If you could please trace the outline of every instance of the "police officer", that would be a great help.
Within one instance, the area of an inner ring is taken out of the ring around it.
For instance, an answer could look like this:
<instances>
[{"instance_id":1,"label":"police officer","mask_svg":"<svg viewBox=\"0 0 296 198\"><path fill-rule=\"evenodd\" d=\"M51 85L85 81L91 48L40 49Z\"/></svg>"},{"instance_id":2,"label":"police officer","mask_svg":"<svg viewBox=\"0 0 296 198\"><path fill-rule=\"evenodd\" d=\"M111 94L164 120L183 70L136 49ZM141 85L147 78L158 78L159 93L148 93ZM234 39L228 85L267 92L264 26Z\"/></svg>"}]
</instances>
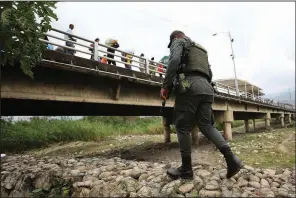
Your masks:
<instances>
[{"instance_id":1,"label":"police officer","mask_svg":"<svg viewBox=\"0 0 296 198\"><path fill-rule=\"evenodd\" d=\"M171 33L168 48L170 48L170 55L167 69L160 93L161 99L166 99L176 73L177 69L180 64L183 50L188 50L188 55L186 59L181 61L186 62L185 66L182 70L180 80L180 84L176 90L176 94L174 114L174 118L182 161L182 165L178 168L171 168L167 170L167 174L174 179L180 178L185 179L192 179L193 177L191 154L191 138L190 134L195 124L196 124L204 136L214 143L219 150L223 154L227 164L227 178L230 178L240 171L243 163L234 155L227 143L217 129L213 127L212 106L214 95L214 91L211 85L212 73L208 62L207 51L201 46L195 43L181 31L178 30Z\"/></svg>"}]
</instances>

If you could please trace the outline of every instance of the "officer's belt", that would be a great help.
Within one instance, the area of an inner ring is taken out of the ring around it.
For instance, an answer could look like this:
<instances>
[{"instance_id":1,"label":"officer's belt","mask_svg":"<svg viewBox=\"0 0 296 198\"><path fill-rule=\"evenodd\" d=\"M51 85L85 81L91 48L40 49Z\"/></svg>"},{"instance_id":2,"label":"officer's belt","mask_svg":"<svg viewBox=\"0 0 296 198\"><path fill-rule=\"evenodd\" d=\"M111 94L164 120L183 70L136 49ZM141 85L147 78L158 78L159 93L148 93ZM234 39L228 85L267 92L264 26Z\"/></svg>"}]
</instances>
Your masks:
<instances>
[{"instance_id":1,"label":"officer's belt","mask_svg":"<svg viewBox=\"0 0 296 198\"><path fill-rule=\"evenodd\" d=\"M197 71L192 72L184 73L185 76L200 76L205 78L206 79L210 78L205 74L201 72Z\"/></svg>"}]
</instances>

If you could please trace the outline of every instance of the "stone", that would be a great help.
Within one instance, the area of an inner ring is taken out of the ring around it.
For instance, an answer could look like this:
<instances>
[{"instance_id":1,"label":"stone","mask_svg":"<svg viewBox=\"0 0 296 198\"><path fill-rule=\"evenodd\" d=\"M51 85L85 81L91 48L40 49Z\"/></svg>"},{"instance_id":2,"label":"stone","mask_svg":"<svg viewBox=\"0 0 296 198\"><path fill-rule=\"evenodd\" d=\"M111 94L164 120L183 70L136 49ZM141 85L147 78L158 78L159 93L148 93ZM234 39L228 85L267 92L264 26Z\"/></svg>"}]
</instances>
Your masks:
<instances>
[{"instance_id":1,"label":"stone","mask_svg":"<svg viewBox=\"0 0 296 198\"><path fill-rule=\"evenodd\" d=\"M139 181L146 180L149 176L149 175L145 173L141 175L140 176L138 179Z\"/></svg>"},{"instance_id":2,"label":"stone","mask_svg":"<svg viewBox=\"0 0 296 198\"><path fill-rule=\"evenodd\" d=\"M278 191L278 193L276 193L280 196L287 197L289 195L287 190L283 188L279 188Z\"/></svg>"},{"instance_id":3,"label":"stone","mask_svg":"<svg viewBox=\"0 0 296 198\"><path fill-rule=\"evenodd\" d=\"M167 195L167 196L171 195L175 192L174 190L179 188L179 187L181 183L181 181L179 180L175 180L171 182L170 182L163 186L162 190L161 188L161 192L163 195Z\"/></svg>"},{"instance_id":4,"label":"stone","mask_svg":"<svg viewBox=\"0 0 296 198\"><path fill-rule=\"evenodd\" d=\"M260 191L263 195L265 197L274 197L275 196L272 190L269 189L271 188L264 188L260 189Z\"/></svg>"},{"instance_id":5,"label":"stone","mask_svg":"<svg viewBox=\"0 0 296 198\"><path fill-rule=\"evenodd\" d=\"M283 175L290 176L292 172L287 169L285 169L285 172L284 170Z\"/></svg>"},{"instance_id":6,"label":"stone","mask_svg":"<svg viewBox=\"0 0 296 198\"><path fill-rule=\"evenodd\" d=\"M226 186L222 186L221 189L222 193L221 191L221 196L224 197L231 197L232 195L232 190L229 190Z\"/></svg>"},{"instance_id":7,"label":"stone","mask_svg":"<svg viewBox=\"0 0 296 198\"><path fill-rule=\"evenodd\" d=\"M141 174L141 170L137 168L133 169L133 171L131 173L131 177L135 179L139 179L139 178Z\"/></svg>"},{"instance_id":8,"label":"stone","mask_svg":"<svg viewBox=\"0 0 296 198\"><path fill-rule=\"evenodd\" d=\"M249 197L250 193L246 192L243 192L241 196L242 197Z\"/></svg>"},{"instance_id":9,"label":"stone","mask_svg":"<svg viewBox=\"0 0 296 198\"><path fill-rule=\"evenodd\" d=\"M122 180L122 184L126 190L126 191L130 193L131 192L136 192L138 187L138 185L135 179L134 179L130 177L127 177Z\"/></svg>"},{"instance_id":10,"label":"stone","mask_svg":"<svg viewBox=\"0 0 296 198\"><path fill-rule=\"evenodd\" d=\"M280 187L287 190L288 191L293 188L290 184L286 183L287 184L284 184Z\"/></svg>"},{"instance_id":11,"label":"stone","mask_svg":"<svg viewBox=\"0 0 296 198\"><path fill-rule=\"evenodd\" d=\"M252 181L248 183L250 184L249 185L255 188L260 188L260 186L259 182Z\"/></svg>"},{"instance_id":12,"label":"stone","mask_svg":"<svg viewBox=\"0 0 296 198\"><path fill-rule=\"evenodd\" d=\"M90 189L86 188L79 188L75 189L72 195L72 197L89 197L90 191Z\"/></svg>"},{"instance_id":13,"label":"stone","mask_svg":"<svg viewBox=\"0 0 296 198\"><path fill-rule=\"evenodd\" d=\"M127 176L127 177L131 176L133 170L131 169L127 169L129 170L124 170L120 172L120 175Z\"/></svg>"},{"instance_id":14,"label":"stone","mask_svg":"<svg viewBox=\"0 0 296 198\"><path fill-rule=\"evenodd\" d=\"M212 174L211 173L205 170L201 170L199 171L198 171L197 175L203 178L207 178L208 177Z\"/></svg>"},{"instance_id":15,"label":"stone","mask_svg":"<svg viewBox=\"0 0 296 198\"><path fill-rule=\"evenodd\" d=\"M203 197L219 197L221 196L221 192L217 190L212 191L203 189L202 188L199 192L199 195Z\"/></svg>"},{"instance_id":16,"label":"stone","mask_svg":"<svg viewBox=\"0 0 296 198\"><path fill-rule=\"evenodd\" d=\"M239 187L243 187L248 186L248 181L241 177L242 178L239 178L237 182L238 182L237 185Z\"/></svg>"},{"instance_id":17,"label":"stone","mask_svg":"<svg viewBox=\"0 0 296 198\"><path fill-rule=\"evenodd\" d=\"M150 197L151 193L151 188L147 186L143 186L137 193L139 197Z\"/></svg>"},{"instance_id":18,"label":"stone","mask_svg":"<svg viewBox=\"0 0 296 198\"><path fill-rule=\"evenodd\" d=\"M131 192L129 197L138 197L137 193L133 192Z\"/></svg>"},{"instance_id":19,"label":"stone","mask_svg":"<svg viewBox=\"0 0 296 198\"><path fill-rule=\"evenodd\" d=\"M12 190L14 187L16 183L18 176L17 174L11 174L7 176L4 181L1 182L1 186L5 187L4 188L8 190Z\"/></svg>"},{"instance_id":20,"label":"stone","mask_svg":"<svg viewBox=\"0 0 296 198\"><path fill-rule=\"evenodd\" d=\"M234 187L232 191L232 193L233 191L232 196L238 197L241 197L242 191L241 192L240 188Z\"/></svg>"},{"instance_id":21,"label":"stone","mask_svg":"<svg viewBox=\"0 0 296 198\"><path fill-rule=\"evenodd\" d=\"M261 179L260 185L261 183L261 188L270 188L270 186L267 180L263 179Z\"/></svg>"},{"instance_id":22,"label":"stone","mask_svg":"<svg viewBox=\"0 0 296 198\"><path fill-rule=\"evenodd\" d=\"M189 192L194 188L194 184L193 183L190 183L182 185L179 187L179 192L183 193L184 194Z\"/></svg>"},{"instance_id":23,"label":"stone","mask_svg":"<svg viewBox=\"0 0 296 198\"><path fill-rule=\"evenodd\" d=\"M107 178L113 175L113 172L104 172L100 174L99 177L102 178Z\"/></svg>"},{"instance_id":24,"label":"stone","mask_svg":"<svg viewBox=\"0 0 296 198\"><path fill-rule=\"evenodd\" d=\"M274 175L275 177L276 171L271 169L266 169L262 171L264 172L263 173L268 175L269 176L273 177Z\"/></svg>"},{"instance_id":25,"label":"stone","mask_svg":"<svg viewBox=\"0 0 296 198\"><path fill-rule=\"evenodd\" d=\"M71 175L75 177L75 176L79 176L80 172L80 170L71 170L70 173Z\"/></svg>"},{"instance_id":26,"label":"stone","mask_svg":"<svg viewBox=\"0 0 296 198\"><path fill-rule=\"evenodd\" d=\"M218 182L221 180L219 175L215 175L211 177L210 180L214 180Z\"/></svg>"},{"instance_id":27,"label":"stone","mask_svg":"<svg viewBox=\"0 0 296 198\"><path fill-rule=\"evenodd\" d=\"M280 187L280 184L276 182L272 182L271 185L271 187L278 187L276 188Z\"/></svg>"},{"instance_id":28,"label":"stone","mask_svg":"<svg viewBox=\"0 0 296 198\"><path fill-rule=\"evenodd\" d=\"M206 184L205 189L208 190L218 190L219 189L219 185L217 181L213 180L207 183Z\"/></svg>"},{"instance_id":29,"label":"stone","mask_svg":"<svg viewBox=\"0 0 296 198\"><path fill-rule=\"evenodd\" d=\"M86 180L88 181L78 182L74 183L73 186L74 188L83 187L87 187L85 188L90 187L92 186L94 182L90 180Z\"/></svg>"},{"instance_id":30,"label":"stone","mask_svg":"<svg viewBox=\"0 0 296 198\"><path fill-rule=\"evenodd\" d=\"M232 189L235 182L235 179L231 178L232 179L227 179L223 180L222 185L222 186L226 186L228 189Z\"/></svg>"},{"instance_id":31,"label":"stone","mask_svg":"<svg viewBox=\"0 0 296 198\"><path fill-rule=\"evenodd\" d=\"M252 175L250 175L249 180L251 182L260 182L260 178L256 176Z\"/></svg>"}]
</instances>

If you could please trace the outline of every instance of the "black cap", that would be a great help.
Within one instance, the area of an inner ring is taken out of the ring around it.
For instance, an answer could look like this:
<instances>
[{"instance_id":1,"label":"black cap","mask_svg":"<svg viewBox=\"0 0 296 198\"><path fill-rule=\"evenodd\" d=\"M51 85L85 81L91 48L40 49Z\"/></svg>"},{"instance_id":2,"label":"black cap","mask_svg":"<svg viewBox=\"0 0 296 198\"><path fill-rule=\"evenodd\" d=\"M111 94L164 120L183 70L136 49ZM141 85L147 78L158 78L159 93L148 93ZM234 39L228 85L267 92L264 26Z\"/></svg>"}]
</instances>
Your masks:
<instances>
[{"instance_id":1,"label":"black cap","mask_svg":"<svg viewBox=\"0 0 296 198\"><path fill-rule=\"evenodd\" d=\"M175 36L177 35L175 34L180 34L180 33L184 34L182 31L176 30L172 32L170 36L170 42L168 46L169 49L171 45Z\"/></svg>"}]
</instances>

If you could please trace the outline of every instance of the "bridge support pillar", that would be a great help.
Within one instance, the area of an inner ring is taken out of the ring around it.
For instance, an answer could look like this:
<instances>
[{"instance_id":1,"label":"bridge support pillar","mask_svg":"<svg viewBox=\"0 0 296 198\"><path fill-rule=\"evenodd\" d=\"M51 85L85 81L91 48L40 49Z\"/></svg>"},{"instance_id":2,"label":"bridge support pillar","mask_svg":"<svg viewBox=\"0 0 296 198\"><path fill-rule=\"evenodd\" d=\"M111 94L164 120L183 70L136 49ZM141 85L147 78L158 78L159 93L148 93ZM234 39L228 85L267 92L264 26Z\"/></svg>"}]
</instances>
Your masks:
<instances>
[{"instance_id":1,"label":"bridge support pillar","mask_svg":"<svg viewBox=\"0 0 296 198\"><path fill-rule=\"evenodd\" d=\"M291 114L285 114L285 119L290 125L291 121Z\"/></svg>"},{"instance_id":2,"label":"bridge support pillar","mask_svg":"<svg viewBox=\"0 0 296 198\"><path fill-rule=\"evenodd\" d=\"M170 119L166 117L162 117L162 123L164 127L164 142L167 143L171 142L171 136L170 138L171 134L171 130L170 125L172 124Z\"/></svg>"},{"instance_id":3,"label":"bridge support pillar","mask_svg":"<svg viewBox=\"0 0 296 198\"><path fill-rule=\"evenodd\" d=\"M232 132L231 123L233 120L233 111L228 110L224 112L224 135L225 139L231 141L232 139Z\"/></svg>"},{"instance_id":4,"label":"bridge support pillar","mask_svg":"<svg viewBox=\"0 0 296 198\"><path fill-rule=\"evenodd\" d=\"M280 118L281 127L282 127L286 126L284 124L284 113L281 113Z\"/></svg>"},{"instance_id":5,"label":"bridge support pillar","mask_svg":"<svg viewBox=\"0 0 296 198\"><path fill-rule=\"evenodd\" d=\"M244 120L245 126L245 132L248 133L249 131L249 120Z\"/></svg>"},{"instance_id":6,"label":"bridge support pillar","mask_svg":"<svg viewBox=\"0 0 296 198\"><path fill-rule=\"evenodd\" d=\"M192 145L194 146L198 146L199 137L198 136L199 131L200 131L198 127L196 126L198 125L195 125L192 130L191 136L192 138Z\"/></svg>"},{"instance_id":7,"label":"bridge support pillar","mask_svg":"<svg viewBox=\"0 0 296 198\"><path fill-rule=\"evenodd\" d=\"M255 119L252 120L253 124L253 131L256 132L256 124Z\"/></svg>"},{"instance_id":8,"label":"bridge support pillar","mask_svg":"<svg viewBox=\"0 0 296 198\"><path fill-rule=\"evenodd\" d=\"M265 125L266 129L269 129L270 128L270 124L271 116L269 112L267 114L266 112L265 121Z\"/></svg>"}]
</instances>

